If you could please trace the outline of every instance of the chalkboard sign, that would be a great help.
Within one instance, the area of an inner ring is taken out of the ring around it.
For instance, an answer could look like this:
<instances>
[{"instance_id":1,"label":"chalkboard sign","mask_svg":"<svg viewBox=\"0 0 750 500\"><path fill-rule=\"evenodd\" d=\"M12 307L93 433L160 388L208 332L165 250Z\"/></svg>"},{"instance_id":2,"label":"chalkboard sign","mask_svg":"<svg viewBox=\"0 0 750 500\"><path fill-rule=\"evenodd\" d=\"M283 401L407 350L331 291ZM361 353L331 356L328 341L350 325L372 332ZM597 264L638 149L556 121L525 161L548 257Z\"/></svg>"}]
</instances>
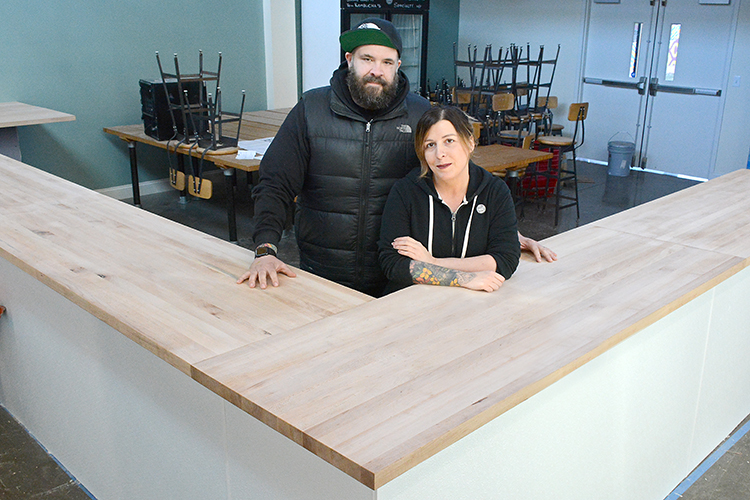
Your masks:
<instances>
[{"instance_id":1,"label":"chalkboard sign","mask_svg":"<svg viewBox=\"0 0 750 500\"><path fill-rule=\"evenodd\" d=\"M345 9L367 9L378 10L395 9L411 11L425 10L429 10L429 0L342 0L342 4L341 7Z\"/></svg>"}]
</instances>

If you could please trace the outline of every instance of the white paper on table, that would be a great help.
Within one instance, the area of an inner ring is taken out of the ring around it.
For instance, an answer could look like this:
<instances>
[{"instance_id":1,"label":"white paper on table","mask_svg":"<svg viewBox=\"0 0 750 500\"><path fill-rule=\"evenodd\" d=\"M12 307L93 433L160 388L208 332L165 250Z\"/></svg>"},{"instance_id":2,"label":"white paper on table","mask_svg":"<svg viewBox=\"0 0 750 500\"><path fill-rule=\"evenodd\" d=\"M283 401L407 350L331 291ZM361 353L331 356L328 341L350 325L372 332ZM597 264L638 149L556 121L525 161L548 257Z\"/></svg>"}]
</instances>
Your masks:
<instances>
[{"instance_id":1,"label":"white paper on table","mask_svg":"<svg viewBox=\"0 0 750 500\"><path fill-rule=\"evenodd\" d=\"M256 151L248 150L243 150L241 149L237 151L236 159L240 160L244 160L261 159L262 155L260 158L256 158Z\"/></svg>"},{"instance_id":2,"label":"white paper on table","mask_svg":"<svg viewBox=\"0 0 750 500\"><path fill-rule=\"evenodd\" d=\"M259 158L253 158L256 159L262 158L273 139L273 137L266 138L254 140L242 140L238 141L238 146L241 150L254 151ZM241 151L237 153L239 154Z\"/></svg>"}]
</instances>

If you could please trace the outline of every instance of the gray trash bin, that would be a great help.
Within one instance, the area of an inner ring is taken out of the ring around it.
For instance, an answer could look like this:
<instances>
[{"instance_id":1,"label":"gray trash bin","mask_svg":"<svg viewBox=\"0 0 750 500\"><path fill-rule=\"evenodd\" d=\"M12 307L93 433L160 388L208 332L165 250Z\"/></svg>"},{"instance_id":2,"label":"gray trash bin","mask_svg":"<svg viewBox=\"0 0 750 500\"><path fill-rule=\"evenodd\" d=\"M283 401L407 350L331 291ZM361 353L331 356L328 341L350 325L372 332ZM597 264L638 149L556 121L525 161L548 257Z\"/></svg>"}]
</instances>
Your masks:
<instances>
[{"instance_id":1,"label":"gray trash bin","mask_svg":"<svg viewBox=\"0 0 750 500\"><path fill-rule=\"evenodd\" d=\"M635 145L633 142L618 141L610 141L608 144L608 174L613 176L624 177L628 176L634 153Z\"/></svg>"}]
</instances>

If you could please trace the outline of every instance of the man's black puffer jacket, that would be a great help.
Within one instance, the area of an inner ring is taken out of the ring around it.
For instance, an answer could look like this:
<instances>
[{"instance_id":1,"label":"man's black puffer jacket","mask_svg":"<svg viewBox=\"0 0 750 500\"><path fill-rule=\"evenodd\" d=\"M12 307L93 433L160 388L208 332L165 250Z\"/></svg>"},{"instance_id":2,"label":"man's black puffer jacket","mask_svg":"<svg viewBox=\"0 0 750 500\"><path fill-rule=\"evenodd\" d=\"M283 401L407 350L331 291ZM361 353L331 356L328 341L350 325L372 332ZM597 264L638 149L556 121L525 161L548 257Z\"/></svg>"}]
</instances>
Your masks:
<instances>
[{"instance_id":1,"label":"man's black puffer jacket","mask_svg":"<svg viewBox=\"0 0 750 500\"><path fill-rule=\"evenodd\" d=\"M419 118L429 107L428 101L408 91L408 81L403 73L399 96L390 107L378 115L370 116L353 102L345 82L346 64L342 65L331 78L331 86L308 91L291 112L266 154L261 164L259 185L254 190L256 226L254 240L256 244L279 241L285 220L286 206L297 196L295 223L302 269L372 295L380 295L386 282L378 263L377 245L383 208L389 192L394 183L419 164L414 150L413 135Z\"/></svg>"}]
</instances>

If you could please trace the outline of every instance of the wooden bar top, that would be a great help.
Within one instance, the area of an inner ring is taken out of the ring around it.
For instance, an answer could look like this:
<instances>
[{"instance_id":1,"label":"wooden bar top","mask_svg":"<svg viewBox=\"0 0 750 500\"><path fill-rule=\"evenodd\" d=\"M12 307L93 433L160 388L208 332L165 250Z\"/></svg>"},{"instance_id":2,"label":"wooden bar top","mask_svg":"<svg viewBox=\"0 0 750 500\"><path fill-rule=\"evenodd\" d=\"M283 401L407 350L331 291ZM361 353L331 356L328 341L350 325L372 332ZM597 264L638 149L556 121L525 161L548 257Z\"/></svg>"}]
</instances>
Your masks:
<instances>
[{"instance_id":1,"label":"wooden bar top","mask_svg":"<svg viewBox=\"0 0 750 500\"><path fill-rule=\"evenodd\" d=\"M32 125L71 121L77 119L74 115L36 106L18 102L5 102L0 104L0 128L5 128Z\"/></svg>"},{"instance_id":2,"label":"wooden bar top","mask_svg":"<svg viewBox=\"0 0 750 500\"><path fill-rule=\"evenodd\" d=\"M497 292L487 294L452 288L414 286L325 319L196 364L193 377L228 400L372 488L377 488L394 478L746 267L750 261L750 199L745 194L750 187L750 171L743 170L549 239L545 243L558 253L559 262L541 265L524 259L513 277Z\"/></svg>"},{"instance_id":3,"label":"wooden bar top","mask_svg":"<svg viewBox=\"0 0 750 500\"><path fill-rule=\"evenodd\" d=\"M750 172L744 169L546 240L560 258L549 265L523 259L515 275L492 294L456 288L413 286L376 301L304 273L272 290L253 290L235 284L236 276L248 266L251 252L71 184L10 159L0 159L0 175L11 182L0 201L0 255L177 367L208 388L374 490L413 467L749 265L750 259Z\"/></svg>"},{"instance_id":4,"label":"wooden bar top","mask_svg":"<svg viewBox=\"0 0 750 500\"><path fill-rule=\"evenodd\" d=\"M5 184L0 201L0 255L188 375L194 363L311 322L371 300L368 296L301 271L296 279L285 279L284 288L256 290L234 283L252 262L252 252L87 189L0 155L0 174Z\"/></svg>"}]
</instances>

